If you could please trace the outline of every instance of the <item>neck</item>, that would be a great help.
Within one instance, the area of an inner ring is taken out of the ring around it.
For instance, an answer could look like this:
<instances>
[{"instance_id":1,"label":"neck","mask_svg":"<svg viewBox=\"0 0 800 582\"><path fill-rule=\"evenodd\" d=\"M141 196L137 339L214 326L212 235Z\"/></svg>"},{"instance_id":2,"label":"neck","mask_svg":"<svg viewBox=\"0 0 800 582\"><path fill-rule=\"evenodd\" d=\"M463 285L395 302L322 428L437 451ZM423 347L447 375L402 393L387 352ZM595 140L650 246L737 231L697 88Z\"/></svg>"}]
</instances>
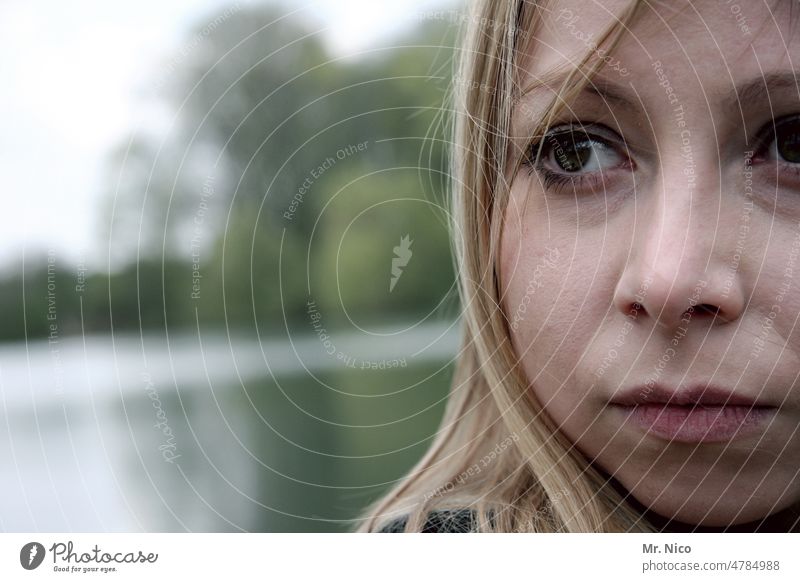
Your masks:
<instances>
[{"instance_id":1,"label":"neck","mask_svg":"<svg viewBox=\"0 0 800 582\"><path fill-rule=\"evenodd\" d=\"M646 509L643 513L645 519L661 532L688 533L700 532L713 533L731 532L744 533L784 533L800 531L800 504L794 506L756 521L726 526L705 526L689 524L666 518Z\"/></svg>"},{"instance_id":2,"label":"neck","mask_svg":"<svg viewBox=\"0 0 800 582\"><path fill-rule=\"evenodd\" d=\"M629 494L625 498L642 514L644 519L658 531L664 533L723 533L727 532L746 533L781 533L800 532L800 503L756 521L746 523L723 526L708 526L686 523L662 516L644 507Z\"/></svg>"}]
</instances>

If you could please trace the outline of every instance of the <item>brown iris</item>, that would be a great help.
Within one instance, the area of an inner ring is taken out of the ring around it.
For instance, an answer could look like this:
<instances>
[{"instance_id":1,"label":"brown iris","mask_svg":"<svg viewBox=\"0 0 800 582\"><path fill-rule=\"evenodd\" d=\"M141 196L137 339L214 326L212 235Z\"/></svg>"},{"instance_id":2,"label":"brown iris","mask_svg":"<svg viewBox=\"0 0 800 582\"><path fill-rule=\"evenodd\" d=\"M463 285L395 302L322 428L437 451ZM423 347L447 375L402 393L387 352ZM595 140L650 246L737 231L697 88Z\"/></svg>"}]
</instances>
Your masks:
<instances>
[{"instance_id":1,"label":"brown iris","mask_svg":"<svg viewBox=\"0 0 800 582\"><path fill-rule=\"evenodd\" d=\"M794 119L779 125L776 129L776 133L775 137L777 154L784 160L791 163L800 163L800 120Z\"/></svg>"},{"instance_id":2,"label":"brown iris","mask_svg":"<svg viewBox=\"0 0 800 582\"><path fill-rule=\"evenodd\" d=\"M549 144L549 153L556 164L565 172L575 172L580 171L589 160L593 150L592 141L586 133L575 131L567 131L552 135L548 140Z\"/></svg>"}]
</instances>

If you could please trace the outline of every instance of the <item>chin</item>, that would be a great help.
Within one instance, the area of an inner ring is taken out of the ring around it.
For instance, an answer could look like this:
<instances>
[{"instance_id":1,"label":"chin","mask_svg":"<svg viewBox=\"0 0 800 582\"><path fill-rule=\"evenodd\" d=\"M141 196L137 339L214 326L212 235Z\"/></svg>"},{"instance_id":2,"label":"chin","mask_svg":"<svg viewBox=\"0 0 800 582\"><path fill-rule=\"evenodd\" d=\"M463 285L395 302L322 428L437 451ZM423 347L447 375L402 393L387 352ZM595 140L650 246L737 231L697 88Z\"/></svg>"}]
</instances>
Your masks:
<instances>
[{"instance_id":1,"label":"chin","mask_svg":"<svg viewBox=\"0 0 800 582\"><path fill-rule=\"evenodd\" d=\"M649 508L655 513L666 519L680 522L691 526L706 527L724 527L740 525L751 523L767 517L770 513L769 506L763 506L758 501L745 504L745 500L722 501L715 503L715 499L702 500L697 496L697 500L676 499L674 503L660 501Z\"/></svg>"},{"instance_id":2,"label":"chin","mask_svg":"<svg viewBox=\"0 0 800 582\"><path fill-rule=\"evenodd\" d=\"M666 481L661 481L662 489L635 486L631 492L637 501L652 512L665 519L675 521L692 526L717 528L743 525L758 522L791 506L793 500L787 496L781 497L779 489L769 485L769 491L760 490L753 493L754 488L734 483L728 487L729 482L725 483L686 487L674 485L663 488ZM781 488L785 493L787 488Z\"/></svg>"}]
</instances>

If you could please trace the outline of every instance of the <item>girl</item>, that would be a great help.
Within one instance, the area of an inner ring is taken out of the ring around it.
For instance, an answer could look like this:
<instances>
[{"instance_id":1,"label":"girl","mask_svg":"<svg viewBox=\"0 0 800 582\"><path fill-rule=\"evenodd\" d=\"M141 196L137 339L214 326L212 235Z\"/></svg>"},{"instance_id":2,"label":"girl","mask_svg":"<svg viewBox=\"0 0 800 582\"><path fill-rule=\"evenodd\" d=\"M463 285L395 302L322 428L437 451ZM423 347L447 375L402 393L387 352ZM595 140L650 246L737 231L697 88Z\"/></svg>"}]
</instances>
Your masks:
<instances>
[{"instance_id":1,"label":"girl","mask_svg":"<svg viewBox=\"0 0 800 582\"><path fill-rule=\"evenodd\" d=\"M620 532L625 531L795 531L800 529L800 330L800 167L800 90L795 63L800 63L800 36L791 0L738 3L733 0L660 2L619 0L479 0L472 5L456 86L452 203L465 333L446 413L434 444L408 476L369 509L360 531Z\"/></svg>"}]
</instances>

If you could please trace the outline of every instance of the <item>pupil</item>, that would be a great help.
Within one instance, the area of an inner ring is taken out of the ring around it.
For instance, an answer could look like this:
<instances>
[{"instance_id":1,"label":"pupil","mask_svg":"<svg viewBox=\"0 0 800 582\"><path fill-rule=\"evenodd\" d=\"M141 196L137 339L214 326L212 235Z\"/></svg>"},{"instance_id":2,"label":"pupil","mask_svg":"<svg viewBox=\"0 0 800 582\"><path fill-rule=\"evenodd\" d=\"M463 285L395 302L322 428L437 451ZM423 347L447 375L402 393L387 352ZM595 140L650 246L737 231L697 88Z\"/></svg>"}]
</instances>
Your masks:
<instances>
[{"instance_id":1,"label":"pupil","mask_svg":"<svg viewBox=\"0 0 800 582\"><path fill-rule=\"evenodd\" d=\"M560 168L566 172L576 172L582 169L589 159L592 152L591 142L585 134L570 133L562 136L557 136L554 140L554 146L552 152L556 162ZM798 157L800 157L800 147L798 147Z\"/></svg>"},{"instance_id":2,"label":"pupil","mask_svg":"<svg viewBox=\"0 0 800 582\"><path fill-rule=\"evenodd\" d=\"M800 134L797 122L791 124L787 124L782 127L778 128L776 138L778 154L786 161L792 163L800 163Z\"/></svg>"}]
</instances>

